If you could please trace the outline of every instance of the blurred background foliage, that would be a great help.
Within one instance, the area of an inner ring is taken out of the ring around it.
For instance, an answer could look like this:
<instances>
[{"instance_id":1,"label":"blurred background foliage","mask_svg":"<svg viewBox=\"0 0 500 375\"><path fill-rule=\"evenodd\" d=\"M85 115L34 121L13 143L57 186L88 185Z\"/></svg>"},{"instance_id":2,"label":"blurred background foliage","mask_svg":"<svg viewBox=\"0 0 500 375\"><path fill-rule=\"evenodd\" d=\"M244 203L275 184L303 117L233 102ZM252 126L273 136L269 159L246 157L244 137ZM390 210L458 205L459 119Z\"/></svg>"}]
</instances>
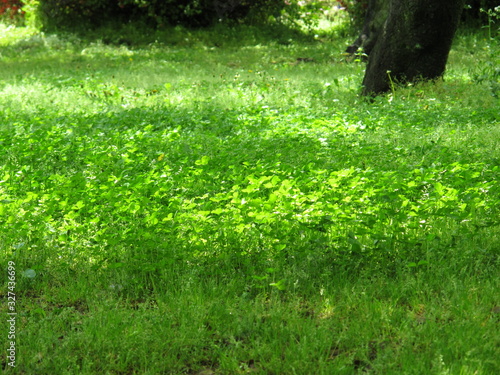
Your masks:
<instances>
[{"instance_id":1,"label":"blurred background foliage","mask_svg":"<svg viewBox=\"0 0 500 375\"><path fill-rule=\"evenodd\" d=\"M18 24L29 23L45 31L65 30L78 31L115 23L139 22L153 28L159 28L179 25L191 28L208 27L220 22L232 22L253 24L283 23L293 27L313 26L318 18L333 8L342 8L346 10L354 30L359 29L363 23L364 15L369 0L250 0L93 0L0 0L0 21ZM468 0L463 16L464 21L475 26L489 23L488 12L498 5L497 0Z\"/></svg>"}]
</instances>

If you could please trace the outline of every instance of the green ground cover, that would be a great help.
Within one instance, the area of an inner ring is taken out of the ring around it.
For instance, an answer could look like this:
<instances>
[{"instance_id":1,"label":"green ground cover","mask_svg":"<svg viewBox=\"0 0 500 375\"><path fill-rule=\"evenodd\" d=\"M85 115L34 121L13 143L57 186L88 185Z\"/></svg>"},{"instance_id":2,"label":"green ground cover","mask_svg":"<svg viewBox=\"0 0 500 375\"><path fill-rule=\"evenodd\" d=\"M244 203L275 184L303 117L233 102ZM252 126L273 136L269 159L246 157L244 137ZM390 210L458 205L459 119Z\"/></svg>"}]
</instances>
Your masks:
<instances>
[{"instance_id":1,"label":"green ground cover","mask_svg":"<svg viewBox=\"0 0 500 375\"><path fill-rule=\"evenodd\" d=\"M462 31L455 42L444 81L399 89L369 104L358 96L364 63L347 61L341 53L349 41L341 27L309 37L277 29L269 32L246 26L189 32L179 29L147 36L131 29L107 38L103 31L85 39L70 35L43 35L32 30L0 26L0 257L5 276L15 274L15 285L5 278L2 290L2 349L8 349L8 292L16 293L16 368L10 368L4 355L1 368L15 374L493 374L500 373L499 350L500 148L499 73L500 47L487 33Z\"/></svg>"}]
</instances>

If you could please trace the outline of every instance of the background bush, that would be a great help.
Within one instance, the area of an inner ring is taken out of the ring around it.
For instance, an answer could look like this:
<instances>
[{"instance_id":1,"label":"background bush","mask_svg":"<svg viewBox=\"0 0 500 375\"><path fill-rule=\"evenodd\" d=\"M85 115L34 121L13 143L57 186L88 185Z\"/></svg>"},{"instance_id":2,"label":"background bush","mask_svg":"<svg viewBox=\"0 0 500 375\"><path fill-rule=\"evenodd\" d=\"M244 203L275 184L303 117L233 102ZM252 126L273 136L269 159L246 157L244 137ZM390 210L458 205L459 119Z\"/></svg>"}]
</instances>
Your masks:
<instances>
[{"instance_id":1,"label":"background bush","mask_svg":"<svg viewBox=\"0 0 500 375\"><path fill-rule=\"evenodd\" d=\"M488 24L488 20L487 11L493 9L499 5L498 0L467 0L465 9L462 16L463 21L474 24L480 23L484 25Z\"/></svg>"},{"instance_id":2,"label":"background bush","mask_svg":"<svg viewBox=\"0 0 500 375\"><path fill-rule=\"evenodd\" d=\"M307 24L313 22L321 7L325 8L340 5L348 12L354 28L359 29L362 25L369 0L310 0L304 1L292 0L126 0L0 0L0 20L19 23L26 12L31 19L37 19L39 26L46 30L62 29L89 28L112 22L142 21L149 26L156 27L181 25L188 27L206 27L223 20L260 24L276 21L295 24L300 20ZM497 4L497 0L468 0L463 16L464 21L473 24L488 24L488 15L484 10L493 9Z\"/></svg>"},{"instance_id":3,"label":"background bush","mask_svg":"<svg viewBox=\"0 0 500 375\"><path fill-rule=\"evenodd\" d=\"M23 15L22 7L23 3L19 0L0 0L0 21L17 22Z\"/></svg>"},{"instance_id":4,"label":"background bush","mask_svg":"<svg viewBox=\"0 0 500 375\"><path fill-rule=\"evenodd\" d=\"M40 21L44 29L67 29L95 27L111 21L116 22L122 22L141 21L152 27L172 26L179 25L190 27L206 27L212 25L221 20L228 20L251 23L265 23L272 21L296 20L300 18L299 0L193 0L189 1L177 0L82 0L78 1L68 0L26 0L25 3L29 5Z\"/></svg>"}]
</instances>

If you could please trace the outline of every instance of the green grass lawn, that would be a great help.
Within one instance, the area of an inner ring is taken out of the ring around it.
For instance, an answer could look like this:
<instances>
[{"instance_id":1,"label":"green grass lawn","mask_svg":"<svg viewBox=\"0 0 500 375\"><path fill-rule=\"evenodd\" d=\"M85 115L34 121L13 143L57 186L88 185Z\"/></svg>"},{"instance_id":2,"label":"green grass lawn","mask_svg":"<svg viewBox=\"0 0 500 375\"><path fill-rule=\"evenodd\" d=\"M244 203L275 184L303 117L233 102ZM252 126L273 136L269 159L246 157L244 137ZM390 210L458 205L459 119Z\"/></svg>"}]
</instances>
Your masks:
<instances>
[{"instance_id":1,"label":"green grass lawn","mask_svg":"<svg viewBox=\"0 0 500 375\"><path fill-rule=\"evenodd\" d=\"M1 291L2 370L14 374L456 374L500 374L499 288L500 212L500 47L483 32L462 31L454 44L444 81L400 88L370 104L358 96L365 65L359 61L347 62L342 54L350 38L341 27L309 36L276 29L269 32L245 26L188 32L179 28L148 36L130 28L118 36L101 31L84 39L73 35L43 35L32 30L0 26L0 257L5 277ZM5 356L14 351L14 361Z\"/></svg>"}]
</instances>

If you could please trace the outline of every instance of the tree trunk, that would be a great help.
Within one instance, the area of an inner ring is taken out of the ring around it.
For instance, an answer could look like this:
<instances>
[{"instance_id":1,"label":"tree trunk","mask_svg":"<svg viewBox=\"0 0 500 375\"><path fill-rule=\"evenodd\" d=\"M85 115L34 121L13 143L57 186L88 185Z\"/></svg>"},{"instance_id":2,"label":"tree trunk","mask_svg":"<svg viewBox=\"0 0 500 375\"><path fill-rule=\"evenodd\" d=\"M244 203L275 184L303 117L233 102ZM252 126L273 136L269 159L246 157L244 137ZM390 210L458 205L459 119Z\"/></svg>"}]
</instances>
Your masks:
<instances>
[{"instance_id":1,"label":"tree trunk","mask_svg":"<svg viewBox=\"0 0 500 375\"><path fill-rule=\"evenodd\" d=\"M363 89L362 94L371 96L389 91L394 84L436 79L443 75L454 35L456 31L465 0L390 0L388 16L375 42L373 49L370 54L363 82Z\"/></svg>"}]
</instances>

